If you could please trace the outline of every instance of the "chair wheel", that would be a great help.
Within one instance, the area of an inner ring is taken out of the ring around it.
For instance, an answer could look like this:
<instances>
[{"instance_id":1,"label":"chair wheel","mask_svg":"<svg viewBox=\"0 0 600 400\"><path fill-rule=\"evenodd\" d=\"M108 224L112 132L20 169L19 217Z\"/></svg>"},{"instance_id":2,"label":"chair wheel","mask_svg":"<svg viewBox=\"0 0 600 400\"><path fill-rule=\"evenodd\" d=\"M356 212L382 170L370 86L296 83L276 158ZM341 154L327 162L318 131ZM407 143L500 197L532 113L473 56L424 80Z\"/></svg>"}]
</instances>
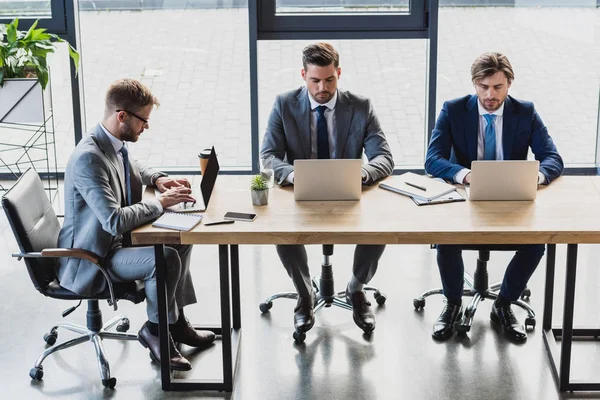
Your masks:
<instances>
[{"instance_id":1,"label":"chair wheel","mask_svg":"<svg viewBox=\"0 0 600 400\"><path fill-rule=\"evenodd\" d=\"M524 300L527 299L529 299L531 296L531 290L528 288L525 288L521 294L520 298Z\"/></svg>"},{"instance_id":2,"label":"chair wheel","mask_svg":"<svg viewBox=\"0 0 600 400\"><path fill-rule=\"evenodd\" d=\"M382 305L386 302L387 298L387 296L383 293L382 293L378 290L377 289L374 293L374 298L376 301L378 305Z\"/></svg>"},{"instance_id":3,"label":"chair wheel","mask_svg":"<svg viewBox=\"0 0 600 400\"><path fill-rule=\"evenodd\" d=\"M43 367L41 366L39 367L34 367L29 371L29 375L32 379L37 380L42 380L44 374L43 371Z\"/></svg>"},{"instance_id":4,"label":"chair wheel","mask_svg":"<svg viewBox=\"0 0 600 400\"><path fill-rule=\"evenodd\" d=\"M112 389L115 387L117 381L116 378L112 377L113 378L106 379L102 379L102 383L104 387Z\"/></svg>"},{"instance_id":5,"label":"chair wheel","mask_svg":"<svg viewBox=\"0 0 600 400\"><path fill-rule=\"evenodd\" d=\"M261 313L265 313L269 311L272 307L273 303L271 302L267 302L269 303L261 303L259 306L259 310L260 308Z\"/></svg>"},{"instance_id":6,"label":"chair wheel","mask_svg":"<svg viewBox=\"0 0 600 400\"><path fill-rule=\"evenodd\" d=\"M116 331L119 332L126 332L129 330L130 326L130 322L128 318L124 318L116 327Z\"/></svg>"},{"instance_id":7,"label":"chair wheel","mask_svg":"<svg viewBox=\"0 0 600 400\"><path fill-rule=\"evenodd\" d=\"M43 340L50 346L54 345L56 342L58 334L56 331L51 331L51 332L44 334Z\"/></svg>"},{"instance_id":8,"label":"chair wheel","mask_svg":"<svg viewBox=\"0 0 600 400\"><path fill-rule=\"evenodd\" d=\"M426 303L425 299L423 298L415 298L413 301L413 305L415 309L417 311L424 308Z\"/></svg>"},{"instance_id":9,"label":"chair wheel","mask_svg":"<svg viewBox=\"0 0 600 400\"><path fill-rule=\"evenodd\" d=\"M528 316L525 320L525 327L527 331L529 326L530 328L530 330L534 330L535 326L536 326L536 322L535 318L529 317Z\"/></svg>"},{"instance_id":10,"label":"chair wheel","mask_svg":"<svg viewBox=\"0 0 600 400\"><path fill-rule=\"evenodd\" d=\"M300 332L296 331L293 333L293 337L296 342L300 344L303 343L306 337L306 335L304 332Z\"/></svg>"},{"instance_id":11,"label":"chair wheel","mask_svg":"<svg viewBox=\"0 0 600 400\"><path fill-rule=\"evenodd\" d=\"M460 324L462 325L457 325L456 329L458 334L458 335L465 336L470 330L470 326L468 325L464 325Z\"/></svg>"}]
</instances>

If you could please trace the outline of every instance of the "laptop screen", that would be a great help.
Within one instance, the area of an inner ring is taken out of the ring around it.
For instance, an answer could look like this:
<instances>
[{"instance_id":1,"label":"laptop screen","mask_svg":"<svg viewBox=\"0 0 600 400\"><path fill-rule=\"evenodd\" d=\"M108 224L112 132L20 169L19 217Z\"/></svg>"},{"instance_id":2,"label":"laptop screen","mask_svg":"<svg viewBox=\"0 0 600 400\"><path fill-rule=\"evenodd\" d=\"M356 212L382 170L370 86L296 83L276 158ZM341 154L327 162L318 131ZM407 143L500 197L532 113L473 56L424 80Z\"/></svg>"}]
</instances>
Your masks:
<instances>
[{"instance_id":1,"label":"laptop screen","mask_svg":"<svg viewBox=\"0 0 600 400\"><path fill-rule=\"evenodd\" d=\"M220 168L217 158L214 146L213 146L210 153L205 173L202 179L200 186L201 191L204 202L204 206L208 207L209 202Z\"/></svg>"}]
</instances>

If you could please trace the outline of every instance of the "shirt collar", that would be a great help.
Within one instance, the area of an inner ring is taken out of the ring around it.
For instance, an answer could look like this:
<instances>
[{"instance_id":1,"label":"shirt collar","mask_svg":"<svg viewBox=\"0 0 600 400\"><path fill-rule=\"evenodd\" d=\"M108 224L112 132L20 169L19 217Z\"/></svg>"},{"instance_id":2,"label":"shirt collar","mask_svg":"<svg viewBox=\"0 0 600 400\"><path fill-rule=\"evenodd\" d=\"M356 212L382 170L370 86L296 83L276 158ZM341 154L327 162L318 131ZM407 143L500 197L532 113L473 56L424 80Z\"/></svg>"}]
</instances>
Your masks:
<instances>
[{"instance_id":1,"label":"shirt collar","mask_svg":"<svg viewBox=\"0 0 600 400\"><path fill-rule=\"evenodd\" d=\"M106 129L102 123L100 123L100 125L103 130L107 135L115 151L115 153L118 153L121 149L125 145L124 142L117 138L111 133Z\"/></svg>"},{"instance_id":2,"label":"shirt collar","mask_svg":"<svg viewBox=\"0 0 600 400\"><path fill-rule=\"evenodd\" d=\"M499 108L495 111L493 113L489 113L486 109L485 111L478 98L477 104L478 104L479 115L484 116L482 115L489 114L490 114L498 116L503 116L503 112L505 103L504 101Z\"/></svg>"},{"instance_id":3,"label":"shirt collar","mask_svg":"<svg viewBox=\"0 0 600 400\"><path fill-rule=\"evenodd\" d=\"M323 105L327 107L329 109L334 111L337 100L338 93L336 88L336 91L334 95L331 100L324 104L321 104L316 101L308 91L308 93L311 109L311 110L315 111L316 107Z\"/></svg>"}]
</instances>

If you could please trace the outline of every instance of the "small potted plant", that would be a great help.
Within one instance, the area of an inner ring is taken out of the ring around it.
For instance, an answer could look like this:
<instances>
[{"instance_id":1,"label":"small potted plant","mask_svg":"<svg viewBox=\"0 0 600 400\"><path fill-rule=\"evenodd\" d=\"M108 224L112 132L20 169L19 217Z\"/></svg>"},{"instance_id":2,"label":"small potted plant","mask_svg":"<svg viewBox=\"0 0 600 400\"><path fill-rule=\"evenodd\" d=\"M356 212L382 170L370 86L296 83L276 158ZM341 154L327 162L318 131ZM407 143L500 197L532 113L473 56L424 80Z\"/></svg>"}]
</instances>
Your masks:
<instances>
[{"instance_id":1,"label":"small potted plant","mask_svg":"<svg viewBox=\"0 0 600 400\"><path fill-rule=\"evenodd\" d=\"M251 185L251 192L253 205L259 206L268 204L268 200L269 190L267 182L261 175L257 175L252 178Z\"/></svg>"},{"instance_id":2,"label":"small potted plant","mask_svg":"<svg viewBox=\"0 0 600 400\"><path fill-rule=\"evenodd\" d=\"M28 118L38 121L40 117L44 120L42 104L42 92L46 89L49 79L49 73L47 61L47 55L55 51L55 42L66 42L55 34L48 33L42 28L37 28L38 21L35 21L27 31L18 31L18 25L19 21L16 17L10 24L0 24L0 108L8 110L17 109L16 105L26 104L29 109L25 114L29 114ZM79 53L68 43L68 51L77 71L79 63ZM28 101L22 101L29 96L35 97ZM0 120L11 115L0 115ZM32 105L37 109L31 109Z\"/></svg>"}]
</instances>

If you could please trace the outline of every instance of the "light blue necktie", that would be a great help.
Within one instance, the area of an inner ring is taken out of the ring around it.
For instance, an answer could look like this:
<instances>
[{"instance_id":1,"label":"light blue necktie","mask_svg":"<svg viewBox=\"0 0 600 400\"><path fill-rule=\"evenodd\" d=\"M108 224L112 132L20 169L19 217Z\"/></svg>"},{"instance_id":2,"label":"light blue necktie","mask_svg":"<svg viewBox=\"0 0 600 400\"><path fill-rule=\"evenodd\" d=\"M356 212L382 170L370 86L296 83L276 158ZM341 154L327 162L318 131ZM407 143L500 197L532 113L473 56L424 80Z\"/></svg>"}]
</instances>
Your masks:
<instances>
[{"instance_id":1,"label":"light blue necktie","mask_svg":"<svg viewBox=\"0 0 600 400\"><path fill-rule=\"evenodd\" d=\"M327 108L326 106L319 106L315 108L318 113L317 120L317 151L318 159L330 159L329 144L328 131L327 126L327 122L324 113Z\"/></svg>"},{"instance_id":2,"label":"light blue necktie","mask_svg":"<svg viewBox=\"0 0 600 400\"><path fill-rule=\"evenodd\" d=\"M126 149L125 145L119 150L123 157L124 168L125 176L125 182L126 190L127 194L126 205L131 205L132 199L131 187L130 174L130 168L127 147Z\"/></svg>"},{"instance_id":3,"label":"light blue necktie","mask_svg":"<svg viewBox=\"0 0 600 400\"><path fill-rule=\"evenodd\" d=\"M496 115L492 114L485 114L483 115L487 122L485 129L484 152L484 160L496 160L496 138L495 123Z\"/></svg>"}]
</instances>

